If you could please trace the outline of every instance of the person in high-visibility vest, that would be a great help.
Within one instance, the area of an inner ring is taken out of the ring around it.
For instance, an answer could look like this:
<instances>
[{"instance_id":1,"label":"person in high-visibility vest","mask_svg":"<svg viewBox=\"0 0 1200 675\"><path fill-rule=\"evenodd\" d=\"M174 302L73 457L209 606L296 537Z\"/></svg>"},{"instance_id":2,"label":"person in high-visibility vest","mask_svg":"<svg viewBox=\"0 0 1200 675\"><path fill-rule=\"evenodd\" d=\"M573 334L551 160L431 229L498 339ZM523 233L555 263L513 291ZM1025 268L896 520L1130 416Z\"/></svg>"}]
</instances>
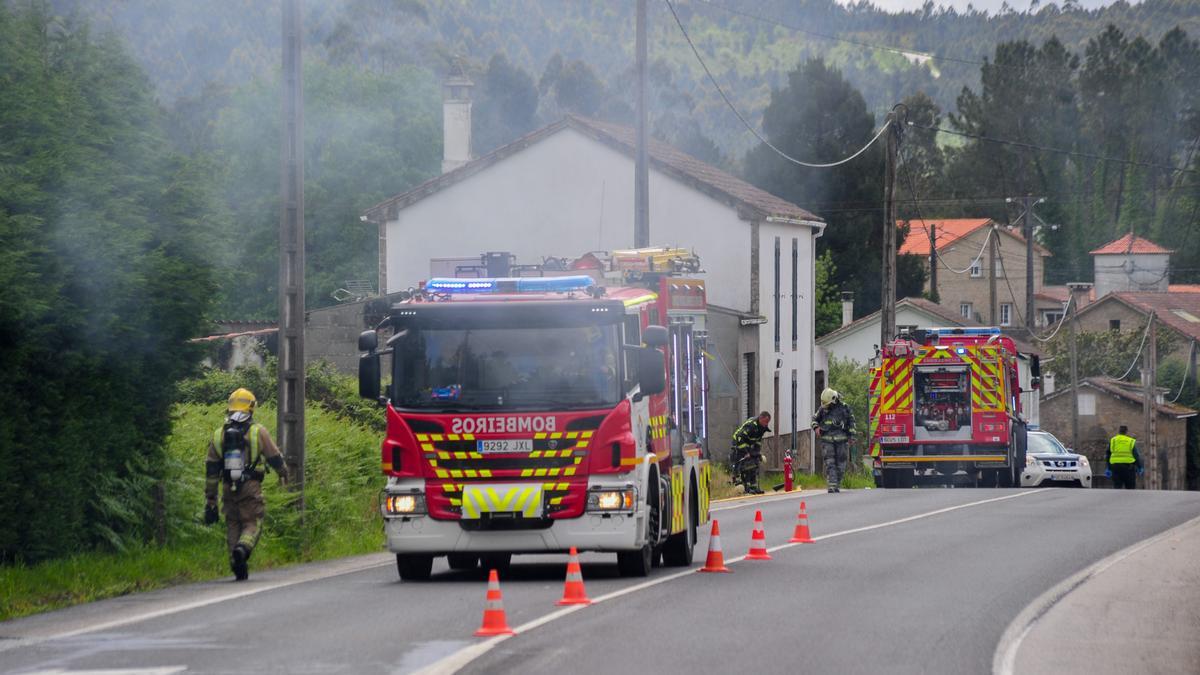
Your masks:
<instances>
[{"instance_id":1,"label":"person in high-visibility vest","mask_svg":"<svg viewBox=\"0 0 1200 675\"><path fill-rule=\"evenodd\" d=\"M1136 440L1127 434L1128 430L1127 425L1120 425L1118 433L1110 439L1107 455L1107 468L1105 472L1105 476L1112 479L1114 489L1136 489L1136 477L1142 475L1144 471L1141 457L1136 447Z\"/></svg>"}]
</instances>

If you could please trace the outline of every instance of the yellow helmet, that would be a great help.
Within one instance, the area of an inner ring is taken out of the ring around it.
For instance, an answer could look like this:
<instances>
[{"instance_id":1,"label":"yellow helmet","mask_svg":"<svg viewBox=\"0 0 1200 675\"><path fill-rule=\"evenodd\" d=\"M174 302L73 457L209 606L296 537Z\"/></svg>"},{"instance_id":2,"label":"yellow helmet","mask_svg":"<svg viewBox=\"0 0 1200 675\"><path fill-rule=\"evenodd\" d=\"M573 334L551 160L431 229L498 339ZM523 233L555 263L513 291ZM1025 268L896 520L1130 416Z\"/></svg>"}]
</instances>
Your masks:
<instances>
[{"instance_id":1,"label":"yellow helmet","mask_svg":"<svg viewBox=\"0 0 1200 675\"><path fill-rule=\"evenodd\" d=\"M838 398L840 394L831 388L825 388L821 395L821 401L823 405L828 405Z\"/></svg>"},{"instance_id":2,"label":"yellow helmet","mask_svg":"<svg viewBox=\"0 0 1200 675\"><path fill-rule=\"evenodd\" d=\"M244 388L238 388L229 397L227 409L228 412L237 412L252 413L256 405L256 399L252 392Z\"/></svg>"}]
</instances>

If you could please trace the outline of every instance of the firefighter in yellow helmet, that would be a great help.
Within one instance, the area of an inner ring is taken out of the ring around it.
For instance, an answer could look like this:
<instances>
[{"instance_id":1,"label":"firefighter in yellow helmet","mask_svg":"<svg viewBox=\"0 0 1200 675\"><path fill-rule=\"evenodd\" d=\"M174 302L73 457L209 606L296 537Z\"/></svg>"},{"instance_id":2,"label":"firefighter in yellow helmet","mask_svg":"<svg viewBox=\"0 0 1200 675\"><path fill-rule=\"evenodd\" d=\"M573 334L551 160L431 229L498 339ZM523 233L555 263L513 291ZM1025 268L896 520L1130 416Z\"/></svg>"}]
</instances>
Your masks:
<instances>
[{"instance_id":1,"label":"firefighter in yellow helmet","mask_svg":"<svg viewBox=\"0 0 1200 675\"><path fill-rule=\"evenodd\" d=\"M827 483L827 491L831 493L840 492L840 485L849 460L849 443L855 433L855 422L851 408L842 401L839 393L831 388L825 388L821 395L821 406L813 418L812 426L818 435L823 458Z\"/></svg>"},{"instance_id":2,"label":"firefighter in yellow helmet","mask_svg":"<svg viewBox=\"0 0 1200 675\"><path fill-rule=\"evenodd\" d=\"M227 529L227 544L230 555L230 566L238 581L248 578L248 561L260 536L265 507L261 484L266 468L262 462L276 471L282 484L287 483L287 472L280 452L265 428L252 420L257 400L249 390L240 387L229 396L225 422L214 431L208 445L205 489L206 505L204 519L206 526L218 521L217 500L218 484L223 484L222 499Z\"/></svg>"}]
</instances>

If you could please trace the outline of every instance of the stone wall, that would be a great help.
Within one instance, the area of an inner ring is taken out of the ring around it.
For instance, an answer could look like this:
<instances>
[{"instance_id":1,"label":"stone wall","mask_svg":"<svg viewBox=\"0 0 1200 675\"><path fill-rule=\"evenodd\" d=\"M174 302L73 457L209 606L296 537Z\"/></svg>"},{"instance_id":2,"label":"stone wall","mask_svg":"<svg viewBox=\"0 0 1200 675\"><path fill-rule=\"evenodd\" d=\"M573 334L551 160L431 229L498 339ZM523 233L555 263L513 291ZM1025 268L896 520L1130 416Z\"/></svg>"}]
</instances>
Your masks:
<instances>
[{"instance_id":1,"label":"stone wall","mask_svg":"<svg viewBox=\"0 0 1200 675\"><path fill-rule=\"evenodd\" d=\"M1094 397L1094 414L1079 416L1080 447L1075 450L1086 455L1092 464L1095 487L1110 487L1111 483L1103 476L1109 439L1117 433L1120 424L1129 426L1129 434L1138 440L1138 448L1148 472L1150 465L1148 442L1145 438L1142 405L1087 386L1081 388L1081 395ZM1185 489L1186 471L1187 420L1173 418L1159 414L1157 432L1159 447L1166 450L1163 485L1166 489L1179 490ZM1041 427L1055 436L1065 445L1070 446L1072 442L1071 407L1070 390L1041 401ZM1081 402L1081 410L1086 411L1087 406ZM1143 487L1143 481L1139 479L1139 487Z\"/></svg>"},{"instance_id":2,"label":"stone wall","mask_svg":"<svg viewBox=\"0 0 1200 675\"><path fill-rule=\"evenodd\" d=\"M357 347L357 339L360 333L375 326L381 321L394 298L385 296L356 302L349 302L330 307L307 311L305 333L306 361L311 362L324 359L334 365L339 371L352 375L357 375L359 353Z\"/></svg>"},{"instance_id":3,"label":"stone wall","mask_svg":"<svg viewBox=\"0 0 1200 675\"><path fill-rule=\"evenodd\" d=\"M939 270L939 304L958 315L961 303L971 303L973 314L980 316L982 323L991 325L989 281L991 273L989 252L985 249L980 261L982 276L972 277L969 271L959 275L943 268ZM998 324L1001 303L1012 305L1009 325L1018 326L1025 311L1025 248L1023 243L1013 236L998 230L1000 245L998 249L998 269L1002 269L1004 276L996 278L997 313ZM981 228L941 249L940 255L945 264L956 270L968 269L987 239L988 228ZM1035 251L1033 276L1035 293L1041 291L1044 271L1044 258ZM927 278L926 289L928 293L929 282Z\"/></svg>"}]
</instances>

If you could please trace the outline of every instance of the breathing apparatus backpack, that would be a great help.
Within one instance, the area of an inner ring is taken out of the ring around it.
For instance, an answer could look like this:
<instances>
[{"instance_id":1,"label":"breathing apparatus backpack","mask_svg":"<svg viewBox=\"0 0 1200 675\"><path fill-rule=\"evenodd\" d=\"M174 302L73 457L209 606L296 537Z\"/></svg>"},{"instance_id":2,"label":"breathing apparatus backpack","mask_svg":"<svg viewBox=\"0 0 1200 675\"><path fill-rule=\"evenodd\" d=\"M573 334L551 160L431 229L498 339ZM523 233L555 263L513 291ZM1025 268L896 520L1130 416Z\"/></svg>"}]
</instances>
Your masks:
<instances>
[{"instance_id":1,"label":"breathing apparatus backpack","mask_svg":"<svg viewBox=\"0 0 1200 675\"><path fill-rule=\"evenodd\" d=\"M236 492L240 484L249 478L261 480L262 475L254 469L258 459L256 451L257 441L257 431L249 420L241 421L227 420L220 432L220 446L223 462L223 472L225 479L230 482L230 490ZM250 434L254 434L248 442L246 437Z\"/></svg>"}]
</instances>

